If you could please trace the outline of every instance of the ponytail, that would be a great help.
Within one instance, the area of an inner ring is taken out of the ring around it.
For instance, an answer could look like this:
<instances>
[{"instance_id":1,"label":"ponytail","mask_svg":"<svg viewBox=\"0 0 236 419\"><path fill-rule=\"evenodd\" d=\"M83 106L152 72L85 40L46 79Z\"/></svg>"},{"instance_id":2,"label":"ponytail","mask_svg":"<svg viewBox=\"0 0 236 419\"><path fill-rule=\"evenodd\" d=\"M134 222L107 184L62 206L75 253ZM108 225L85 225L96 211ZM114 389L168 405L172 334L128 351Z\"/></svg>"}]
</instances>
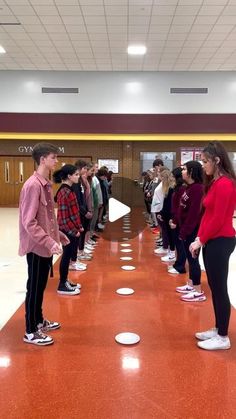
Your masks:
<instances>
[{"instance_id":1,"label":"ponytail","mask_svg":"<svg viewBox=\"0 0 236 419\"><path fill-rule=\"evenodd\" d=\"M53 173L53 177L54 183L60 183L68 178L68 175L72 175L78 170L76 166L70 164L66 164L63 166L58 170L57 170Z\"/></svg>"}]
</instances>

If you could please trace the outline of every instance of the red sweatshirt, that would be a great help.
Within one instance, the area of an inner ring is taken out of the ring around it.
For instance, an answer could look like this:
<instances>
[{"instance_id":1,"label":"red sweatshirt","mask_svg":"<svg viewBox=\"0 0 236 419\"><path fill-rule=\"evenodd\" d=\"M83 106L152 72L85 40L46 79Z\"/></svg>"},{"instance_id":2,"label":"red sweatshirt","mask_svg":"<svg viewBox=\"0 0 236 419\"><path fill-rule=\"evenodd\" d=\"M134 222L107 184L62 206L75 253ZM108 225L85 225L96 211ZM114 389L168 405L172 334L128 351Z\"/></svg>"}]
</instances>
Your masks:
<instances>
[{"instance_id":1,"label":"red sweatshirt","mask_svg":"<svg viewBox=\"0 0 236 419\"><path fill-rule=\"evenodd\" d=\"M213 183L203 200L203 206L205 210L199 227L198 236L202 244L205 244L208 240L220 237L235 237L235 231L233 227L233 216L236 205L236 187L231 179L223 176L213 182Z\"/></svg>"}]
</instances>

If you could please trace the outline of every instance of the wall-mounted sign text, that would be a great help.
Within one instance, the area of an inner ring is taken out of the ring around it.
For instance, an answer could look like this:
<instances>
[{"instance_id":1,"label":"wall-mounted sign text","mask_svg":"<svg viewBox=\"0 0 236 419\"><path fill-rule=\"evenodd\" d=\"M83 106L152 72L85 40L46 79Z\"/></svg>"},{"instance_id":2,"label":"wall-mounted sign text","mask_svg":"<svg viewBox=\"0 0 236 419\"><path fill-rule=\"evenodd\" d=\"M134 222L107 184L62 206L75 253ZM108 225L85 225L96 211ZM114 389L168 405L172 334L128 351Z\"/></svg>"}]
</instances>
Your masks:
<instances>
[{"instance_id":1,"label":"wall-mounted sign text","mask_svg":"<svg viewBox=\"0 0 236 419\"><path fill-rule=\"evenodd\" d=\"M18 151L21 153L32 153L33 147L34 146L24 146L22 145L18 147ZM58 147L59 151L60 154L64 154L65 152L64 147Z\"/></svg>"}]
</instances>

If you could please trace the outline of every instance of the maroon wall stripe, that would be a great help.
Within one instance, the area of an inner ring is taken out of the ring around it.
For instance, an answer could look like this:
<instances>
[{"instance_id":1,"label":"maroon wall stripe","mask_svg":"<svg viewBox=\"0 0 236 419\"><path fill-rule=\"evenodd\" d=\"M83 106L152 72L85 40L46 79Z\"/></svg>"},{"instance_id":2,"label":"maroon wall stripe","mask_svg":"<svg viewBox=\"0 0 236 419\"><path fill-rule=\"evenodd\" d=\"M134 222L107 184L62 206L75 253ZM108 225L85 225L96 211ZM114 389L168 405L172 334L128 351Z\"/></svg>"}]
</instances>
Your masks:
<instances>
[{"instance_id":1,"label":"maroon wall stripe","mask_svg":"<svg viewBox=\"0 0 236 419\"><path fill-rule=\"evenodd\" d=\"M236 114L58 114L14 113L0 113L0 132L9 132L28 133L32 132L45 133L83 133L126 134L174 134L181 133L185 134L192 133L222 133L229 134L236 133Z\"/></svg>"}]
</instances>

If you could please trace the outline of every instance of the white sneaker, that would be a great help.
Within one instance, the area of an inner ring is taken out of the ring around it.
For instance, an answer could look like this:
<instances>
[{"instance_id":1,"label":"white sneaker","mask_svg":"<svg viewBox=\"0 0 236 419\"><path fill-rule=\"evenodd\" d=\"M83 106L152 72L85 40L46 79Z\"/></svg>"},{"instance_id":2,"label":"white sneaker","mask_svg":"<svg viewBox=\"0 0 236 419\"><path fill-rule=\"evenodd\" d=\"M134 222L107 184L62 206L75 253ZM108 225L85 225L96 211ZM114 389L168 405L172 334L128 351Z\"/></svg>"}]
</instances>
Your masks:
<instances>
[{"instance_id":1,"label":"white sneaker","mask_svg":"<svg viewBox=\"0 0 236 419\"><path fill-rule=\"evenodd\" d=\"M87 268L88 267L84 264L79 263L81 262L78 262L74 263L72 265L72 262L69 266L69 270L81 271L85 271Z\"/></svg>"},{"instance_id":2,"label":"white sneaker","mask_svg":"<svg viewBox=\"0 0 236 419\"><path fill-rule=\"evenodd\" d=\"M88 249L85 245L83 252L85 253L83 254L87 254L91 255L92 254L92 250Z\"/></svg>"},{"instance_id":3,"label":"white sneaker","mask_svg":"<svg viewBox=\"0 0 236 419\"><path fill-rule=\"evenodd\" d=\"M179 274L179 272L174 268L172 267L174 266L170 266L169 268L168 266L168 273L173 274Z\"/></svg>"},{"instance_id":4,"label":"white sneaker","mask_svg":"<svg viewBox=\"0 0 236 419\"><path fill-rule=\"evenodd\" d=\"M78 254L77 257L78 261L83 260L89 261L93 259L92 258L91 254Z\"/></svg>"},{"instance_id":5,"label":"white sneaker","mask_svg":"<svg viewBox=\"0 0 236 419\"><path fill-rule=\"evenodd\" d=\"M97 246L97 242L93 240L90 238L87 243L94 246Z\"/></svg>"},{"instance_id":6,"label":"white sneaker","mask_svg":"<svg viewBox=\"0 0 236 419\"><path fill-rule=\"evenodd\" d=\"M217 328L213 328L206 331L202 332L197 332L195 335L196 338L202 341L204 341L212 338L216 336L217 336L218 332L218 329Z\"/></svg>"},{"instance_id":7,"label":"white sneaker","mask_svg":"<svg viewBox=\"0 0 236 419\"><path fill-rule=\"evenodd\" d=\"M54 342L52 337L48 335L46 335L40 330L36 331L38 332L30 333L25 333L23 340L24 342L40 346L44 346L52 344Z\"/></svg>"},{"instance_id":8,"label":"white sneaker","mask_svg":"<svg viewBox=\"0 0 236 419\"><path fill-rule=\"evenodd\" d=\"M176 292L182 293L185 294L190 292L194 290L194 287L193 287L188 284L187 284L183 286L176 287Z\"/></svg>"},{"instance_id":9,"label":"white sneaker","mask_svg":"<svg viewBox=\"0 0 236 419\"><path fill-rule=\"evenodd\" d=\"M209 339L197 343L198 347L199 347L206 350L225 350L230 349L231 346L229 337L228 336L224 337L221 336L217 334L217 335Z\"/></svg>"},{"instance_id":10,"label":"white sneaker","mask_svg":"<svg viewBox=\"0 0 236 419\"><path fill-rule=\"evenodd\" d=\"M173 262L177 259L175 257L175 253L174 251L170 251L166 256L161 257L161 261L166 262Z\"/></svg>"},{"instance_id":11,"label":"white sneaker","mask_svg":"<svg viewBox=\"0 0 236 419\"><path fill-rule=\"evenodd\" d=\"M186 294L185 294L180 297L182 301L189 302L201 302L206 300L206 296L205 296L203 291L201 292L199 292L195 290L194 290L190 292Z\"/></svg>"},{"instance_id":12,"label":"white sneaker","mask_svg":"<svg viewBox=\"0 0 236 419\"><path fill-rule=\"evenodd\" d=\"M154 250L155 255L156 254L159 255L163 254L167 254L168 253L168 249L163 249L165 248L161 247Z\"/></svg>"},{"instance_id":13,"label":"white sneaker","mask_svg":"<svg viewBox=\"0 0 236 419\"><path fill-rule=\"evenodd\" d=\"M93 251L94 250L94 246L91 245L87 243L86 242L84 247L89 250Z\"/></svg>"},{"instance_id":14,"label":"white sneaker","mask_svg":"<svg viewBox=\"0 0 236 419\"><path fill-rule=\"evenodd\" d=\"M98 223L98 228L102 230L104 230L105 226L101 223Z\"/></svg>"}]
</instances>

